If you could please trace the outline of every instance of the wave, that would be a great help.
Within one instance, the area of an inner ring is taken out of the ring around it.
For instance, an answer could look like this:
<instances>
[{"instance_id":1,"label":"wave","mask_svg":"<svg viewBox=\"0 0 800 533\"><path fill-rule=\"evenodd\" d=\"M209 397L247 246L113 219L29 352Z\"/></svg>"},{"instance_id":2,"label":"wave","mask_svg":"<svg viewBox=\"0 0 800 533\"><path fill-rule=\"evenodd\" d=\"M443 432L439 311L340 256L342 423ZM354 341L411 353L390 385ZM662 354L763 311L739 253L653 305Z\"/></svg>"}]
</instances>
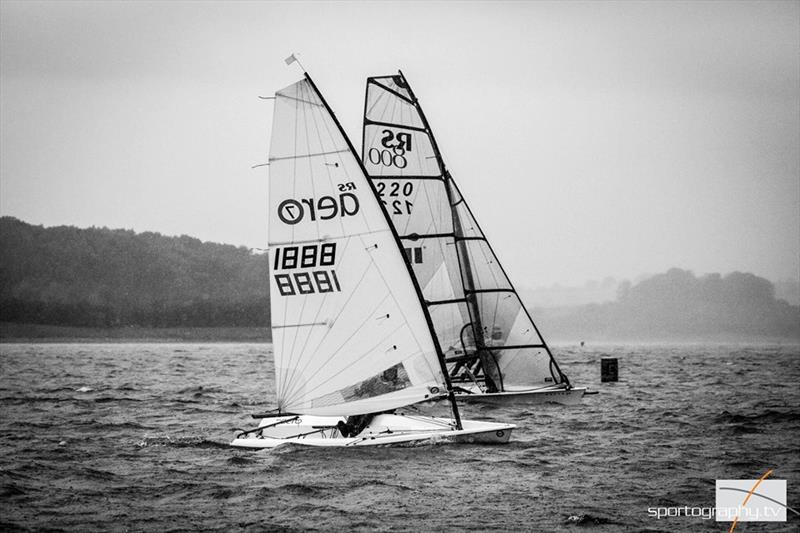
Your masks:
<instances>
[{"instance_id":1,"label":"wave","mask_svg":"<svg viewBox=\"0 0 800 533\"><path fill-rule=\"evenodd\" d=\"M172 437L165 435L163 436L146 436L140 441L136 443L136 447L140 448L151 447L190 448L229 449L229 444L208 440L203 437Z\"/></svg>"},{"instance_id":2,"label":"wave","mask_svg":"<svg viewBox=\"0 0 800 533\"><path fill-rule=\"evenodd\" d=\"M572 525L586 526L603 525L614 525L616 522L609 518L601 516L597 516L586 513L587 514L572 515L568 516L564 521L565 524Z\"/></svg>"},{"instance_id":3,"label":"wave","mask_svg":"<svg viewBox=\"0 0 800 533\"><path fill-rule=\"evenodd\" d=\"M243 466L255 464L259 461L255 459L240 455L235 455L227 459L226 463L235 466Z\"/></svg>"},{"instance_id":4,"label":"wave","mask_svg":"<svg viewBox=\"0 0 800 533\"><path fill-rule=\"evenodd\" d=\"M96 403L101 403L122 402L141 402L146 400L126 397L100 397L93 400Z\"/></svg>"},{"instance_id":5,"label":"wave","mask_svg":"<svg viewBox=\"0 0 800 533\"><path fill-rule=\"evenodd\" d=\"M191 393L196 396L212 393L221 393L226 391L220 387L207 387L200 385L185 388L176 392L179 394L187 394Z\"/></svg>"},{"instance_id":6,"label":"wave","mask_svg":"<svg viewBox=\"0 0 800 533\"><path fill-rule=\"evenodd\" d=\"M360 480L355 480L344 485L345 489L351 490L369 488L383 488L396 489L402 491L412 491L416 489L397 483L389 483L382 480L373 479L364 481Z\"/></svg>"},{"instance_id":7,"label":"wave","mask_svg":"<svg viewBox=\"0 0 800 533\"><path fill-rule=\"evenodd\" d=\"M316 496L322 494L324 491L317 485L311 485L300 483L289 483L291 484L281 485L275 489L278 493L282 493L297 496Z\"/></svg>"},{"instance_id":8,"label":"wave","mask_svg":"<svg viewBox=\"0 0 800 533\"><path fill-rule=\"evenodd\" d=\"M11 483L0 485L0 498L9 498L17 496L22 496L28 493L27 492L15 484Z\"/></svg>"},{"instance_id":9,"label":"wave","mask_svg":"<svg viewBox=\"0 0 800 533\"><path fill-rule=\"evenodd\" d=\"M67 398L51 396L8 396L4 397L0 397L0 402L12 405L18 405L35 403L46 402L58 402L71 401L75 398Z\"/></svg>"},{"instance_id":10,"label":"wave","mask_svg":"<svg viewBox=\"0 0 800 533\"><path fill-rule=\"evenodd\" d=\"M125 476L111 471L88 467L77 469L76 471L76 475L83 479L94 481L105 481L124 480Z\"/></svg>"},{"instance_id":11,"label":"wave","mask_svg":"<svg viewBox=\"0 0 800 533\"><path fill-rule=\"evenodd\" d=\"M722 412L714 418L714 421L725 424L763 424L763 425L797 421L800 420L800 411L793 410L791 411L783 411L768 409L768 410L751 414L733 413L726 410Z\"/></svg>"}]
</instances>

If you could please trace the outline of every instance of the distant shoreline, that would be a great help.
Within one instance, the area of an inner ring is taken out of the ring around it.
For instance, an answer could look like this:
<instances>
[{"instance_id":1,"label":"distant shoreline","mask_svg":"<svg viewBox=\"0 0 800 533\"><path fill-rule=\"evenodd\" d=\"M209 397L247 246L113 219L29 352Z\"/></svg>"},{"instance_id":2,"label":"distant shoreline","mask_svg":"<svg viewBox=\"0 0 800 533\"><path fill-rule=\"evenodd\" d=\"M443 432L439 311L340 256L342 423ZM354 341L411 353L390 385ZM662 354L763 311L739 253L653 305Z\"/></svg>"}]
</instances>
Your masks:
<instances>
[{"instance_id":1,"label":"distant shoreline","mask_svg":"<svg viewBox=\"0 0 800 533\"><path fill-rule=\"evenodd\" d=\"M134 326L106 328L61 326L0 322L0 344L25 343L37 344L60 343L268 343L272 341L268 328L258 327L189 327L159 328ZM662 338L599 338L588 336L583 339L587 347L605 345L724 345L733 344L752 345L775 344L800 346L800 339L763 336L738 336L710 335L706 337ZM580 348L580 341L575 338L566 339L555 336L550 338L548 344L561 349L568 348Z\"/></svg>"},{"instance_id":2,"label":"distant shoreline","mask_svg":"<svg viewBox=\"0 0 800 533\"><path fill-rule=\"evenodd\" d=\"M270 343L271 339L268 328L258 327L191 327L157 328L133 326L105 328L60 326L33 324L4 323L0 323L0 343L119 343L134 342L138 343L227 342Z\"/></svg>"}]
</instances>

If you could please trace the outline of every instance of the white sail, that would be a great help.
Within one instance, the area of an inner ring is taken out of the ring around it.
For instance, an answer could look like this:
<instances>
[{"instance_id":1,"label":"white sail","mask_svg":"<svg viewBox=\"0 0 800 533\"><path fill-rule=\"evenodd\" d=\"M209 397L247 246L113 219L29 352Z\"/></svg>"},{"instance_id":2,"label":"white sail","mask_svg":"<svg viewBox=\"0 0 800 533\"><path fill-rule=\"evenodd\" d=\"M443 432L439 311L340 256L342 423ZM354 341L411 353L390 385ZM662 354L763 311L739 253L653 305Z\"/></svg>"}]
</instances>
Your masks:
<instances>
[{"instance_id":1,"label":"white sail","mask_svg":"<svg viewBox=\"0 0 800 533\"><path fill-rule=\"evenodd\" d=\"M463 373L492 378L499 390L544 387L566 381L523 305L444 164L424 115L404 77L400 75L368 78L365 107L362 156L365 167L376 186L407 251L419 283L425 295L441 346L447 355L454 381Z\"/></svg>"},{"instance_id":2,"label":"white sail","mask_svg":"<svg viewBox=\"0 0 800 533\"><path fill-rule=\"evenodd\" d=\"M453 226L453 218L443 173L432 144L407 88L397 83L394 77L381 77L368 84L362 153L363 162L394 224L426 300L440 346L447 357L464 356L462 339L464 328L470 321L462 284Z\"/></svg>"},{"instance_id":3,"label":"white sail","mask_svg":"<svg viewBox=\"0 0 800 533\"><path fill-rule=\"evenodd\" d=\"M269 224L271 310L278 404L282 412L328 415L347 415L377 412L415 403L445 391L445 380L432 337L417 294L397 242L360 165L338 125L312 83L307 78L277 92L270 149Z\"/></svg>"}]
</instances>

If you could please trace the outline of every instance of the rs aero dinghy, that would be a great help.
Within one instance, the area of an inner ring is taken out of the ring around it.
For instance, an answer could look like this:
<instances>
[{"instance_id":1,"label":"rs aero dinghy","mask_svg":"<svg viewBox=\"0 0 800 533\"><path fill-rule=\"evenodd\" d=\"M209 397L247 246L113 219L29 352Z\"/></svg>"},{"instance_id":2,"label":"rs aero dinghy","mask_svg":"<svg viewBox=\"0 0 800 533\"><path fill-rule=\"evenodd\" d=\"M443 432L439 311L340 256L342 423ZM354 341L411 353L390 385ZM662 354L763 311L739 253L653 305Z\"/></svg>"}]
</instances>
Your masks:
<instances>
[{"instance_id":1,"label":"rs aero dinghy","mask_svg":"<svg viewBox=\"0 0 800 533\"><path fill-rule=\"evenodd\" d=\"M578 404L587 388L571 386L520 298L446 166L423 110L402 72L395 75L368 78L364 113L362 155L364 165L388 213L412 268L440 346L443 351L449 379L454 385L460 401L499 403L518 402L528 404L549 403Z\"/></svg>"},{"instance_id":2,"label":"rs aero dinghy","mask_svg":"<svg viewBox=\"0 0 800 533\"><path fill-rule=\"evenodd\" d=\"M323 447L391 445L430 440L462 442L507 443L514 424L461 420L446 361L420 288L387 213L343 129L308 74L303 79L276 93L269 159L269 229L271 314L278 415L264 417L256 428L239 432L231 445L246 448L271 448L287 443ZM393 410L443 396L450 402L452 417L441 418L396 414Z\"/></svg>"}]
</instances>

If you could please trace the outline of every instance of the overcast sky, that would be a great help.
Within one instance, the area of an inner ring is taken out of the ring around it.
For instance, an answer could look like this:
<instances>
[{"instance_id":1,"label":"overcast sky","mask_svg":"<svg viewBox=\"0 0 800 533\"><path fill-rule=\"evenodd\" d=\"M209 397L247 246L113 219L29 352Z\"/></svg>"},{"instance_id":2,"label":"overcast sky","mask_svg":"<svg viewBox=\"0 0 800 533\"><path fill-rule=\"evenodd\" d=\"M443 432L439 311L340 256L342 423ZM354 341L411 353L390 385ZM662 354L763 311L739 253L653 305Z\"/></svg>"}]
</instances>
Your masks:
<instances>
[{"instance_id":1,"label":"overcast sky","mask_svg":"<svg viewBox=\"0 0 800 533\"><path fill-rule=\"evenodd\" d=\"M507 270L519 285L577 284L607 276L630 278L678 266L697 273L747 271L775 280L799 278L800 262L800 2L510 2L373 2L96 2L1 2L0 18L0 212L36 224L127 228L265 248L268 168L249 169L266 161L273 103L259 99L299 79L301 71L283 60L295 51L354 141L360 147L365 77L403 70L421 101L451 171Z\"/></svg>"}]
</instances>

